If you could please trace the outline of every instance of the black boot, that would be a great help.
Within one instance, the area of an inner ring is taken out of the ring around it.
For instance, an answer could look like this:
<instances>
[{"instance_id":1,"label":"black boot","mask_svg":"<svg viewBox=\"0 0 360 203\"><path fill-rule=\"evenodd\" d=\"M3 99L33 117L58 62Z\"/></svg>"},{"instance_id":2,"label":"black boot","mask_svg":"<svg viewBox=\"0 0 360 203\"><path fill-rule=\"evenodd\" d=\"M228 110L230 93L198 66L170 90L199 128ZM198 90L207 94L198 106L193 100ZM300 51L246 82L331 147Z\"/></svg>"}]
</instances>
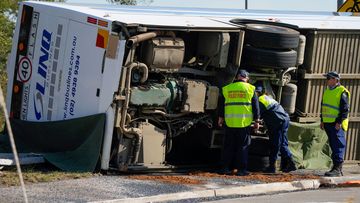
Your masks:
<instances>
[{"instance_id":1,"label":"black boot","mask_svg":"<svg viewBox=\"0 0 360 203\"><path fill-rule=\"evenodd\" d=\"M276 170L275 163L270 163L270 165L269 166L265 168L264 172L267 173L276 173Z\"/></svg>"},{"instance_id":2,"label":"black boot","mask_svg":"<svg viewBox=\"0 0 360 203\"><path fill-rule=\"evenodd\" d=\"M286 162L283 167L285 168L281 168L282 171L286 173L290 173L289 172L297 170L295 163L291 157L289 157L285 159L286 161L284 162Z\"/></svg>"},{"instance_id":3,"label":"black boot","mask_svg":"<svg viewBox=\"0 0 360 203\"><path fill-rule=\"evenodd\" d=\"M325 176L334 177L338 177L343 176L342 169L342 163L334 163L334 164L331 170L325 173Z\"/></svg>"},{"instance_id":4,"label":"black boot","mask_svg":"<svg viewBox=\"0 0 360 203\"><path fill-rule=\"evenodd\" d=\"M281 157L280 167L280 171L282 171L287 168L288 163L288 159L285 157Z\"/></svg>"},{"instance_id":5,"label":"black boot","mask_svg":"<svg viewBox=\"0 0 360 203\"><path fill-rule=\"evenodd\" d=\"M231 175L232 174L232 170L231 170L228 168L223 168L219 170L218 173L218 174L223 175Z\"/></svg>"},{"instance_id":6,"label":"black boot","mask_svg":"<svg viewBox=\"0 0 360 203\"><path fill-rule=\"evenodd\" d=\"M238 169L237 174L236 172L236 176L245 176L249 175L249 172L245 169Z\"/></svg>"}]
</instances>

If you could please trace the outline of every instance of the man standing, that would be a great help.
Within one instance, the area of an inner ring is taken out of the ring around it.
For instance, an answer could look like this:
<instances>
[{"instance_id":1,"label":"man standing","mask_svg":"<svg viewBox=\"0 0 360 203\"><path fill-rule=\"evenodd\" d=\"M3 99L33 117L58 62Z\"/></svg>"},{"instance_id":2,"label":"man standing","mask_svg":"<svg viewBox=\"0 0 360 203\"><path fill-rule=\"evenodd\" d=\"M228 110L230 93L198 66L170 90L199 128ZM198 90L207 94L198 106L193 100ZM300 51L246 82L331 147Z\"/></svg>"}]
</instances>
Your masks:
<instances>
[{"instance_id":1,"label":"man standing","mask_svg":"<svg viewBox=\"0 0 360 203\"><path fill-rule=\"evenodd\" d=\"M335 70L323 75L327 77L327 87L323 95L322 103L321 116L321 121L320 128L326 131L332 152L332 156L333 166L331 170L325 173L325 176L342 176L342 167L344 156L346 144L345 136L345 132L348 128L348 123L349 103L350 93L345 87L340 84L340 76Z\"/></svg>"},{"instance_id":2,"label":"man standing","mask_svg":"<svg viewBox=\"0 0 360 203\"><path fill-rule=\"evenodd\" d=\"M290 119L288 115L280 104L276 101L267 95L261 86L257 86L255 91L259 97L260 114L266 125L269 132L270 150L269 162L269 166L265 172L272 173L276 172L275 164L278 157L279 150L281 154L281 171L288 172L296 170L296 166L292 159L292 155L288 147L288 142L287 135L289 124Z\"/></svg>"},{"instance_id":3,"label":"man standing","mask_svg":"<svg viewBox=\"0 0 360 203\"><path fill-rule=\"evenodd\" d=\"M223 168L221 172L223 174L231 174L230 166L234 160L238 176L245 176L249 174L247 171L248 149L251 141L250 128L252 121L255 120L254 128L258 129L259 125L259 107L257 95L255 93L255 87L248 83L248 72L244 70L239 70L236 80L232 83L223 87L222 92L223 97L220 98L220 108L218 124L221 128L225 120L225 130L226 134L225 137L224 150L222 160Z\"/></svg>"}]
</instances>

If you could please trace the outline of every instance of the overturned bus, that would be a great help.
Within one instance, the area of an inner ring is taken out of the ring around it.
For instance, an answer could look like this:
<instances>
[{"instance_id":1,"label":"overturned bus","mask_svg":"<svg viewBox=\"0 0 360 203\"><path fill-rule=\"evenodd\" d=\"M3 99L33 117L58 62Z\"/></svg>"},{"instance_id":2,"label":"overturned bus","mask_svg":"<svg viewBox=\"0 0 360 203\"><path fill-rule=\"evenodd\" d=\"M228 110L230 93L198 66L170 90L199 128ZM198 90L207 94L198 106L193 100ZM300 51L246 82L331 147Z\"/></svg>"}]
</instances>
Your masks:
<instances>
[{"instance_id":1,"label":"overturned bus","mask_svg":"<svg viewBox=\"0 0 360 203\"><path fill-rule=\"evenodd\" d=\"M29 151L33 151L39 145L48 159L58 164L53 155L63 153L62 161L72 159L64 156L79 148L82 159L91 160L91 167L85 170L94 170L96 163L103 170L114 168L120 170L169 167L184 165L217 164L221 153L223 130L216 126L218 102L221 87L232 82L238 69L247 69L250 73L251 83L261 82L297 121L314 122L319 116L320 109L307 110L309 104L319 105L320 90L324 85L321 74L329 70L338 70L347 79L352 79L353 90L358 91L359 79L359 57L360 19L346 12L342 17L339 13L293 12L272 12L239 10L160 8L121 6L88 5L39 2L21 2L8 67L7 107L13 125L29 129L14 134L18 137L26 137L22 144L32 144ZM313 93L309 86L309 80L321 80L317 89L318 96L310 98ZM88 134L97 134L97 139L85 148L82 143L89 139ZM102 119L94 119L90 122L78 120L92 115L103 115ZM357 107L350 115L358 123L359 111ZM83 148L97 149L88 155ZM339 59L344 56L353 61L347 63ZM333 50L341 47L345 51L338 54ZM355 123L355 137L360 127ZM97 127L101 130L85 131ZM69 165L80 163L76 160ZM55 165L62 167L65 162ZM358 105L356 100L352 105ZM34 139L40 133L40 138Z\"/></svg>"}]
</instances>

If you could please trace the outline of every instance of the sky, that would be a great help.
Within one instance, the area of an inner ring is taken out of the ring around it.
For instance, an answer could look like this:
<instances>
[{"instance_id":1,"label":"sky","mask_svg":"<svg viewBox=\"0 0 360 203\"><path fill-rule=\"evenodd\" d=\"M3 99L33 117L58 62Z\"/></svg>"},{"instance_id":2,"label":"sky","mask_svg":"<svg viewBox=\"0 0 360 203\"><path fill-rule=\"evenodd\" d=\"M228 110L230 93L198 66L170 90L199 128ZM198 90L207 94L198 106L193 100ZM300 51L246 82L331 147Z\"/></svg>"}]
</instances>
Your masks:
<instances>
[{"instance_id":1,"label":"sky","mask_svg":"<svg viewBox=\"0 0 360 203\"><path fill-rule=\"evenodd\" d=\"M337 0L248 0L248 9L273 10L281 10L304 11L337 11ZM172 7L188 7L211 8L221 8L244 9L245 7L245 0L153 0L153 2L149 4L149 0L140 0L140 3L137 5L159 6ZM105 0L68 0L65 2L72 3L89 3L104 4L109 3Z\"/></svg>"}]
</instances>

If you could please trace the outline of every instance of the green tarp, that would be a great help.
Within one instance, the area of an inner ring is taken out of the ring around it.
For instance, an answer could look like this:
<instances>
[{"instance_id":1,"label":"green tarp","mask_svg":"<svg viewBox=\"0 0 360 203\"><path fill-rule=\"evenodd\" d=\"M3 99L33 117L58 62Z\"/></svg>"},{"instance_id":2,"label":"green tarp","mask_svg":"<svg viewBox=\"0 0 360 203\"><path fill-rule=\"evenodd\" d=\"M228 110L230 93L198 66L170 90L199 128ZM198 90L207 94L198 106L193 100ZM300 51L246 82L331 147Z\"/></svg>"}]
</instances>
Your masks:
<instances>
[{"instance_id":1,"label":"green tarp","mask_svg":"<svg viewBox=\"0 0 360 203\"><path fill-rule=\"evenodd\" d=\"M98 114L64 121L42 122L32 122L13 119L10 120L18 152L29 152L42 154L47 161L61 169L67 171L80 171L78 172L94 171L100 156L105 122L105 114ZM11 152L8 137L5 132L0 137L0 152Z\"/></svg>"},{"instance_id":2,"label":"green tarp","mask_svg":"<svg viewBox=\"0 0 360 203\"><path fill-rule=\"evenodd\" d=\"M332 161L330 155L331 151L325 131L321 130L319 123L305 124L290 122L290 125L288 133L289 147L293 155L294 161L297 162L298 168L315 169L323 169L331 167Z\"/></svg>"}]
</instances>

